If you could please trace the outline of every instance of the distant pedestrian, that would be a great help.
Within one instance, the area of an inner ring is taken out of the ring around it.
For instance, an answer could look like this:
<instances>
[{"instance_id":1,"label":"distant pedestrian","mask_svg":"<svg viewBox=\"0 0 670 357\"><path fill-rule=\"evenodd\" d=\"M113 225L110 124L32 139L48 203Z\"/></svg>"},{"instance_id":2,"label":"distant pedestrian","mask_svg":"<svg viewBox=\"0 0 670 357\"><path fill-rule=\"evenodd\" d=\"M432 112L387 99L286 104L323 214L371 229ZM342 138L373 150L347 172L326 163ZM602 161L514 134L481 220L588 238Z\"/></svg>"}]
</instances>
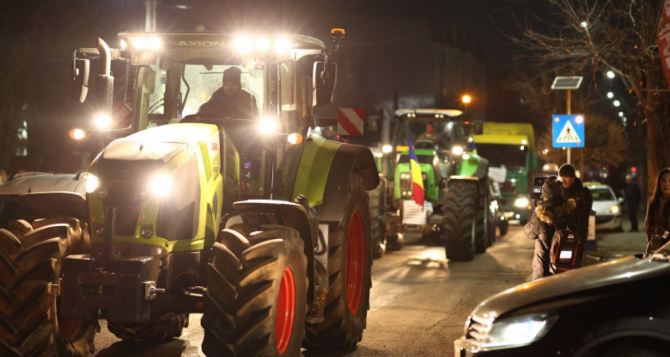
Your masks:
<instances>
[{"instance_id":1,"label":"distant pedestrian","mask_svg":"<svg viewBox=\"0 0 670 357\"><path fill-rule=\"evenodd\" d=\"M670 239L670 167L661 170L657 176L656 183L652 197L648 205L646 214L644 231L648 242L647 249L647 253L651 252L659 248Z\"/></svg>"},{"instance_id":2,"label":"distant pedestrian","mask_svg":"<svg viewBox=\"0 0 670 357\"><path fill-rule=\"evenodd\" d=\"M639 185L633 178L631 175L626 175L626 186L624 191L624 195L626 203L628 214L629 219L631 223L630 232L638 232L638 219L637 214L639 209L639 205L641 200L641 191Z\"/></svg>"},{"instance_id":3,"label":"distant pedestrian","mask_svg":"<svg viewBox=\"0 0 670 357\"><path fill-rule=\"evenodd\" d=\"M550 251L552 244L552 240L555 234L557 228L561 229L565 227L571 215L574 216L575 204L574 200L566 200L562 193L561 184L554 175L545 180L541 190L541 199L530 218L528 223L524 227L523 231L527 238L535 240L535 248L532 263L532 267L531 279L536 280L554 274L555 272L550 261Z\"/></svg>"},{"instance_id":4,"label":"distant pedestrian","mask_svg":"<svg viewBox=\"0 0 670 357\"><path fill-rule=\"evenodd\" d=\"M584 187L580 179L576 177L576 171L573 165L565 164L559 168L559 176L562 183L563 194L566 199L574 199L576 204L575 215L576 213L576 226L573 232L581 243L580 247L584 247L588 235L589 217L591 213L593 201L591 193L589 189ZM577 263L581 264L583 257L583 248L574 253L577 254Z\"/></svg>"}]
</instances>

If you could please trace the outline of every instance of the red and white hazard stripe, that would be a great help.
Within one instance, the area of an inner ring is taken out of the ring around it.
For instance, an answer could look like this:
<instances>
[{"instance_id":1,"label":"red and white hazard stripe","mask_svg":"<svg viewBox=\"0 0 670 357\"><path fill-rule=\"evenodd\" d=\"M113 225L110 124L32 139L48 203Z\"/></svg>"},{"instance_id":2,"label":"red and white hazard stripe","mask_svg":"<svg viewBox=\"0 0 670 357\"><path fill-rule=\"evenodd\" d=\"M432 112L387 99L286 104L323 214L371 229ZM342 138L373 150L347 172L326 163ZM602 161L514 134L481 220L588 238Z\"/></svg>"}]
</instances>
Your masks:
<instances>
[{"instance_id":1,"label":"red and white hazard stripe","mask_svg":"<svg viewBox=\"0 0 670 357\"><path fill-rule=\"evenodd\" d=\"M360 108L339 108L338 113L338 125L337 132L339 135L354 136L362 136L364 133L364 126L365 110Z\"/></svg>"}]
</instances>

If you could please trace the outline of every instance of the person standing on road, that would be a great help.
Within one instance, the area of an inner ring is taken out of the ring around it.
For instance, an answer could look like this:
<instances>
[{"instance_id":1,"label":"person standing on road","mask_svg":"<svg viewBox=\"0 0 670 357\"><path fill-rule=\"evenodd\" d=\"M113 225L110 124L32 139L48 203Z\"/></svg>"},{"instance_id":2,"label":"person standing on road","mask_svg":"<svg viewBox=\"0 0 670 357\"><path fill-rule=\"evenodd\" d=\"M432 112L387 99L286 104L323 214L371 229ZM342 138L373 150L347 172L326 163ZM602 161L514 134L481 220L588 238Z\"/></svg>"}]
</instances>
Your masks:
<instances>
[{"instance_id":1,"label":"person standing on road","mask_svg":"<svg viewBox=\"0 0 670 357\"><path fill-rule=\"evenodd\" d=\"M629 219L631 224L630 232L638 232L638 221L637 214L641 198L641 191L639 186L637 182L632 179L634 178L630 175L626 175L626 186L624 192L624 196L626 203L628 214Z\"/></svg>"},{"instance_id":2,"label":"person standing on road","mask_svg":"<svg viewBox=\"0 0 670 357\"><path fill-rule=\"evenodd\" d=\"M670 239L670 168L664 168L659 173L656 180L655 188L647 209L644 228L646 237L648 242L647 249L647 253L659 248Z\"/></svg>"},{"instance_id":3,"label":"person standing on road","mask_svg":"<svg viewBox=\"0 0 670 357\"><path fill-rule=\"evenodd\" d=\"M565 164L559 168L559 175L563 190L563 196L567 199L574 199L576 204L575 214L576 226L574 228L576 237L582 242L580 251L576 252L577 256L577 262L581 263L583 259L584 247L588 234L589 218L592 208L592 196L590 190L583 185L580 179L576 177L576 171L573 165Z\"/></svg>"},{"instance_id":4,"label":"person standing on road","mask_svg":"<svg viewBox=\"0 0 670 357\"><path fill-rule=\"evenodd\" d=\"M550 262L550 251L552 244L552 240L557 228L563 228L571 216L574 215L575 205L574 200L566 200L562 191L561 184L554 175L545 180L541 190L541 201L535 209L528 222L523 229L525 236L530 239L535 239L535 248L532 263L532 267L531 279L536 280L551 275L555 273Z\"/></svg>"}]
</instances>

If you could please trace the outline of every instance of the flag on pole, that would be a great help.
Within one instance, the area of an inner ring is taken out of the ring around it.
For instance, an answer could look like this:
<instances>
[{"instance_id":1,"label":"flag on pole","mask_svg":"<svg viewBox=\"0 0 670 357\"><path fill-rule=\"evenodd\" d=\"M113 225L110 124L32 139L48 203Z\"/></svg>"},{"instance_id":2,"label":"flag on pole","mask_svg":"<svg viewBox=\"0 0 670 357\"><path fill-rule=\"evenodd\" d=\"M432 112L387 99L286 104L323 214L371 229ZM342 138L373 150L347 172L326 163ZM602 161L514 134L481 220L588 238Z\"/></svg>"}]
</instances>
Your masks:
<instances>
[{"instance_id":1,"label":"flag on pole","mask_svg":"<svg viewBox=\"0 0 670 357\"><path fill-rule=\"evenodd\" d=\"M412 197L415 202L419 205L423 207L424 205L424 190L423 183L422 174L418 159L415 153L412 141L410 138L409 143L410 169L412 183L411 181L412 189Z\"/></svg>"}]
</instances>

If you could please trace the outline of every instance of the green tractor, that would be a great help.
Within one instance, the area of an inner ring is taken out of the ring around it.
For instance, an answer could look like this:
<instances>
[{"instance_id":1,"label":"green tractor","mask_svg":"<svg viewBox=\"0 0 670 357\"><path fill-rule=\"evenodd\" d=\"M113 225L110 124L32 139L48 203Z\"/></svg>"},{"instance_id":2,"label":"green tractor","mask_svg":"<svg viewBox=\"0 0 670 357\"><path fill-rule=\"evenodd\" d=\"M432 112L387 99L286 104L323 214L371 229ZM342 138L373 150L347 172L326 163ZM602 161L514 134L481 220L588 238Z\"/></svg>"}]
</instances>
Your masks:
<instances>
[{"instance_id":1,"label":"green tractor","mask_svg":"<svg viewBox=\"0 0 670 357\"><path fill-rule=\"evenodd\" d=\"M394 177L394 201L396 212L396 226L400 232L436 236L444 240L447 258L456 261L465 261L474 259L475 253L483 253L493 241L495 234L495 221L489 208L491 201L488 174L488 161L477 154L473 140L476 123L459 118L462 114L461 110L438 109L400 109L395 112L398 119L393 142L404 146L396 146L398 160L396 165ZM412 141L421 171L425 201L424 207L417 206L412 197L412 185L409 148L405 145Z\"/></svg>"},{"instance_id":2,"label":"green tractor","mask_svg":"<svg viewBox=\"0 0 670 357\"><path fill-rule=\"evenodd\" d=\"M111 50L102 44L99 53L105 62L113 57L128 59L127 100L135 129L149 128L112 141L98 155L86 172L73 175L25 174L0 187L0 256L4 266L0 271L0 356L27 356L54 354L83 356L92 354L99 319L107 320L108 329L121 339L155 344L179 336L189 321L189 313L201 313L205 334L202 349L209 356L298 356L302 345L310 350L352 348L361 340L369 305L371 259L367 191L378 185L378 173L368 148L327 140L311 132L316 125L332 125L332 98L337 69L333 56L344 31L335 30L331 47L310 36L239 37L210 33L120 33L121 49ZM262 118L237 118L198 114L198 109L221 84L222 72L233 66L242 69L242 87L256 98ZM114 80L109 74L98 81L104 93L112 93Z\"/></svg>"}]
</instances>

